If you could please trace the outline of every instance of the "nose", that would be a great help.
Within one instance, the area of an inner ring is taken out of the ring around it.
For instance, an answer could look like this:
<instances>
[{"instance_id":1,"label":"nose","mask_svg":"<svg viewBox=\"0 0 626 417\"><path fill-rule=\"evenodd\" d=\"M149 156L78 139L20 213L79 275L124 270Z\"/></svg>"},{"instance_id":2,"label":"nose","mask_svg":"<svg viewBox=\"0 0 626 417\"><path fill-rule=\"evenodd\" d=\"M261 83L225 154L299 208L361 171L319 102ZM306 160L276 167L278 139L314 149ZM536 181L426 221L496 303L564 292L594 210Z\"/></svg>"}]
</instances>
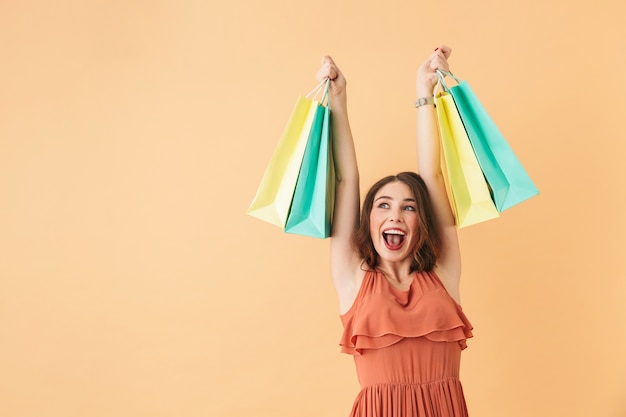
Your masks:
<instances>
[{"instance_id":1,"label":"nose","mask_svg":"<svg viewBox=\"0 0 626 417\"><path fill-rule=\"evenodd\" d=\"M397 209L390 210L390 216L389 220L396 222L402 222L403 220L402 212L401 208L397 208Z\"/></svg>"}]
</instances>

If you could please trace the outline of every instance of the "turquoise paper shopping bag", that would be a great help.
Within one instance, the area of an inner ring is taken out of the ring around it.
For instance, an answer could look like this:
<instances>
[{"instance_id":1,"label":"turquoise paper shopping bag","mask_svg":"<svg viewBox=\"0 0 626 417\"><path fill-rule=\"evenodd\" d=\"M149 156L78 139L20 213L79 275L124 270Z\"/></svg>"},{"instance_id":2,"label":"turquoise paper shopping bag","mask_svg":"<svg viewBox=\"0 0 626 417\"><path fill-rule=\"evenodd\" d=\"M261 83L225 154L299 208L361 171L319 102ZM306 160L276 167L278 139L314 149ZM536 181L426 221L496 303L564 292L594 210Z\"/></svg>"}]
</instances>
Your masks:
<instances>
[{"instance_id":1,"label":"turquoise paper shopping bag","mask_svg":"<svg viewBox=\"0 0 626 417\"><path fill-rule=\"evenodd\" d=\"M443 74L453 77L458 84L449 88L479 163L492 192L492 197L497 208L501 212L540 193L519 160L467 82L458 80L453 74L448 72Z\"/></svg>"},{"instance_id":2,"label":"turquoise paper shopping bag","mask_svg":"<svg viewBox=\"0 0 626 417\"><path fill-rule=\"evenodd\" d=\"M335 177L334 165L332 157L331 126L330 120L331 113L328 105L319 104L308 140L295 189L291 207L284 232L319 238L325 238L330 236L333 210L334 209ZM320 104L324 102L329 84L328 82Z\"/></svg>"}]
</instances>

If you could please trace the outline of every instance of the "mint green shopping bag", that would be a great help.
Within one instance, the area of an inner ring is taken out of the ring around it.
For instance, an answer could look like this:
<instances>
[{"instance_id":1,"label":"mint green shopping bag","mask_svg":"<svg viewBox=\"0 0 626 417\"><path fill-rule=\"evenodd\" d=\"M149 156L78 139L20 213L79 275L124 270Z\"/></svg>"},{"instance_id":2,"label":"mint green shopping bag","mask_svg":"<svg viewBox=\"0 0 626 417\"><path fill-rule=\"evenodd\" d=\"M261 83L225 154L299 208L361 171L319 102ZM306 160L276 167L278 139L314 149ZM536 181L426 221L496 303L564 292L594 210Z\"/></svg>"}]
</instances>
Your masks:
<instances>
[{"instance_id":1,"label":"mint green shopping bag","mask_svg":"<svg viewBox=\"0 0 626 417\"><path fill-rule=\"evenodd\" d=\"M305 150L289 214L284 232L319 238L326 238L330 236L335 192L335 174L332 156L331 129L330 119L331 115L329 105L324 106L323 104L328 95L329 82L327 82L324 95L317 107L315 117Z\"/></svg>"},{"instance_id":2,"label":"mint green shopping bag","mask_svg":"<svg viewBox=\"0 0 626 417\"><path fill-rule=\"evenodd\" d=\"M519 160L467 82L458 80L452 73L439 71L443 74L452 77L458 84L449 88L449 89L484 175L491 189L492 197L497 209L501 212L540 193Z\"/></svg>"}]
</instances>

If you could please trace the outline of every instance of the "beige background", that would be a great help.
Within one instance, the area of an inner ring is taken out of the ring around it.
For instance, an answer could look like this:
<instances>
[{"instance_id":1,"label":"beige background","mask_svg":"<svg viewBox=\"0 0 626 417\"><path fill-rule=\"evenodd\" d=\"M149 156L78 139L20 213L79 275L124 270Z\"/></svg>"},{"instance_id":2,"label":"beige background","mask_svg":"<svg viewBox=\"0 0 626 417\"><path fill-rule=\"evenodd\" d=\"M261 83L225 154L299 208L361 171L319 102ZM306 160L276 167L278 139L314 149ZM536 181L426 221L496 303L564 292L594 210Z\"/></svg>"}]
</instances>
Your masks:
<instances>
[{"instance_id":1,"label":"beige background","mask_svg":"<svg viewBox=\"0 0 626 417\"><path fill-rule=\"evenodd\" d=\"M453 46L452 70L471 84L543 193L505 213L501 219L461 230L464 262L463 305L476 329L463 358L462 377L472 417L524 416L619 417L626 416L626 303L624 158L626 99L626 6L622 0L570 1L334 1L41 1L0 1L0 415L4 417L268 416L346 417L358 390L351 357L337 353L340 330L336 301L328 273L328 242L283 234L280 229L244 215L297 96L312 89L321 55L332 54L348 78L351 119L361 165L363 189L383 175L414 168L414 73L419 63L441 42Z\"/></svg>"}]
</instances>

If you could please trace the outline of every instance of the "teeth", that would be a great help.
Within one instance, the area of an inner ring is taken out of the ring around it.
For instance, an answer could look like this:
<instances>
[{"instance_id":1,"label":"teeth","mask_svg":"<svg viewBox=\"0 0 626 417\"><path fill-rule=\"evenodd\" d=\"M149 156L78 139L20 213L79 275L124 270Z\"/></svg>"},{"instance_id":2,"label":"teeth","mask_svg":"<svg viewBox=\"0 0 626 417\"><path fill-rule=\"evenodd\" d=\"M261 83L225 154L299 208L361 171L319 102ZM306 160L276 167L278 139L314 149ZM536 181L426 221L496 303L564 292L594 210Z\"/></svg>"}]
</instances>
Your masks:
<instances>
[{"instance_id":1,"label":"teeth","mask_svg":"<svg viewBox=\"0 0 626 417\"><path fill-rule=\"evenodd\" d=\"M385 234L389 234L400 235L404 236L405 234L406 233L400 230L390 229L392 230L388 230L384 231Z\"/></svg>"}]
</instances>

